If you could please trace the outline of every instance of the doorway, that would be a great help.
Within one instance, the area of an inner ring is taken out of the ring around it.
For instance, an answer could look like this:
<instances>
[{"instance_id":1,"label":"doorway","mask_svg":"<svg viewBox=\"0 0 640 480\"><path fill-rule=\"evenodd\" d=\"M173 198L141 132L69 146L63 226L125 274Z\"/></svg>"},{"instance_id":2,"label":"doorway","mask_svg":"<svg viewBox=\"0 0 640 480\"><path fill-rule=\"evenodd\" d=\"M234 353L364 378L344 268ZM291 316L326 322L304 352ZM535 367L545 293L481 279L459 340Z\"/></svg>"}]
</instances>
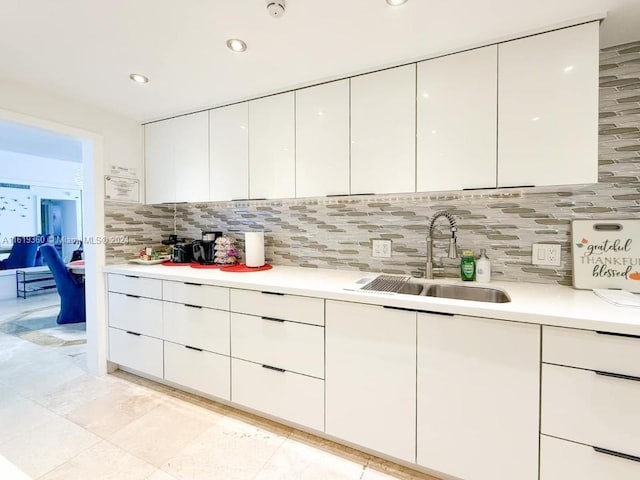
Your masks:
<instances>
[{"instance_id":1,"label":"doorway","mask_svg":"<svg viewBox=\"0 0 640 480\"><path fill-rule=\"evenodd\" d=\"M81 227L81 219L78 214L80 206L75 199L69 200L65 200L49 198L40 198L40 230L42 235L52 236L53 244L61 257L67 262L71 259L73 252L79 244L82 238Z\"/></svg>"}]
</instances>

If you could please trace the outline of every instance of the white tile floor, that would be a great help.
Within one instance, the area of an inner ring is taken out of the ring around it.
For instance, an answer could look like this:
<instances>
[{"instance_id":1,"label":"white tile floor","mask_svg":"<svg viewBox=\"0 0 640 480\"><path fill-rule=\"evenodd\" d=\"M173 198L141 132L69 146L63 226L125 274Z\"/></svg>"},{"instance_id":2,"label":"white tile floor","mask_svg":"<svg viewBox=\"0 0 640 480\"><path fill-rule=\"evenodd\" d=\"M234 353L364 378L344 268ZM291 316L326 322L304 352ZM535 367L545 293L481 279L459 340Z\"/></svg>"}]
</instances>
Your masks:
<instances>
[{"instance_id":1,"label":"white tile floor","mask_svg":"<svg viewBox=\"0 0 640 480\"><path fill-rule=\"evenodd\" d=\"M85 372L78 347L55 344L42 345L13 334L0 333L0 480L40 479L47 480L131 479L172 480L179 479L234 480L239 479L274 480L354 480L427 479L431 478L305 433L121 372L103 377L96 377ZM0 302L0 325L26 308L45 308L55 302L55 297L29 300Z\"/></svg>"}]
</instances>

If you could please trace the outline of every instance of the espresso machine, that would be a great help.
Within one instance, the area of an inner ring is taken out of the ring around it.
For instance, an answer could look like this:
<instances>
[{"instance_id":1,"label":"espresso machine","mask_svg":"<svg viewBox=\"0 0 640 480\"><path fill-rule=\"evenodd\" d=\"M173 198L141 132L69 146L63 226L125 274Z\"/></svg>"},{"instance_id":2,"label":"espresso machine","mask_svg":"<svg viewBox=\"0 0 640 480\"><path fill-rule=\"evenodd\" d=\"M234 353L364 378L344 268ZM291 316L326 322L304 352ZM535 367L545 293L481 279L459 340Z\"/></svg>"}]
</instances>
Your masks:
<instances>
[{"instance_id":1,"label":"espresso machine","mask_svg":"<svg viewBox=\"0 0 640 480\"><path fill-rule=\"evenodd\" d=\"M196 262L206 265L210 265L214 264L216 247L215 246L215 240L223 235L221 231L202 231L202 239L194 242L192 247L193 259Z\"/></svg>"}]
</instances>

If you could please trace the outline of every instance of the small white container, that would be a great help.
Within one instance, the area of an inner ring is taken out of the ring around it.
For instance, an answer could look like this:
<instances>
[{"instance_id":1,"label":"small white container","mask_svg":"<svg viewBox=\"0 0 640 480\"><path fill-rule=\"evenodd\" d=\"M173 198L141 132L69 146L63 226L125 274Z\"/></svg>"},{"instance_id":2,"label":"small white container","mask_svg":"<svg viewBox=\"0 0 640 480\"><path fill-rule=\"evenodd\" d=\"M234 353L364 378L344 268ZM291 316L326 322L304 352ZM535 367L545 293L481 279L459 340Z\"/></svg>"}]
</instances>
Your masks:
<instances>
[{"instance_id":1,"label":"small white container","mask_svg":"<svg viewBox=\"0 0 640 480\"><path fill-rule=\"evenodd\" d=\"M486 254L486 249L481 249L481 253L480 256L476 262L476 281L479 283L489 283L491 280L491 263Z\"/></svg>"}]
</instances>

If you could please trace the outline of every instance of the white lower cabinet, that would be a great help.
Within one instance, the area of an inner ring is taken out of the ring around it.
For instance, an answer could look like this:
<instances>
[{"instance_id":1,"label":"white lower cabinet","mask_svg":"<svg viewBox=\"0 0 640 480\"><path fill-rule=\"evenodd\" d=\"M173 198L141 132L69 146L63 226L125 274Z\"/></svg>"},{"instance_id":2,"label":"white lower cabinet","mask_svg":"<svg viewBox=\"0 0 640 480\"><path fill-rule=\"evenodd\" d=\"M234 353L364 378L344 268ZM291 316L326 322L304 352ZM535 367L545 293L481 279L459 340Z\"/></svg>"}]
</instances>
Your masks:
<instances>
[{"instance_id":1,"label":"white lower cabinet","mask_svg":"<svg viewBox=\"0 0 640 480\"><path fill-rule=\"evenodd\" d=\"M458 316L420 313L418 317L417 426L417 463L423 467L467 480L538 480L540 326L511 322Z\"/></svg>"},{"instance_id":2,"label":"white lower cabinet","mask_svg":"<svg viewBox=\"0 0 640 480\"><path fill-rule=\"evenodd\" d=\"M541 437L540 480L637 480L640 476L640 458L629 457L625 458L606 451L589 446L542 435Z\"/></svg>"},{"instance_id":3,"label":"white lower cabinet","mask_svg":"<svg viewBox=\"0 0 640 480\"><path fill-rule=\"evenodd\" d=\"M159 378L163 378L163 344L162 340L145 336L137 333L129 332L113 328L109 328L109 359L110 361L133 370Z\"/></svg>"},{"instance_id":4,"label":"white lower cabinet","mask_svg":"<svg viewBox=\"0 0 640 480\"><path fill-rule=\"evenodd\" d=\"M238 359L233 358L231 366L232 390L231 400L241 405L300 425L320 431L324 431L324 381L322 380Z\"/></svg>"},{"instance_id":5,"label":"white lower cabinet","mask_svg":"<svg viewBox=\"0 0 640 480\"><path fill-rule=\"evenodd\" d=\"M108 296L109 316L109 326L142 334L158 338L162 337L162 313L163 301L124 294L109 292Z\"/></svg>"},{"instance_id":6,"label":"white lower cabinet","mask_svg":"<svg viewBox=\"0 0 640 480\"><path fill-rule=\"evenodd\" d=\"M286 370L319 378L324 378L324 327L248 315L231 313L231 341L233 357L268 365Z\"/></svg>"},{"instance_id":7,"label":"white lower cabinet","mask_svg":"<svg viewBox=\"0 0 640 480\"><path fill-rule=\"evenodd\" d=\"M541 433L629 455L640 457L640 380L636 377L625 377L615 373L601 372L543 364L542 373L542 396Z\"/></svg>"},{"instance_id":8,"label":"white lower cabinet","mask_svg":"<svg viewBox=\"0 0 640 480\"><path fill-rule=\"evenodd\" d=\"M228 311L217 310L195 306L168 302L163 302L163 338L172 342L199 348L212 352L229 355L230 315Z\"/></svg>"},{"instance_id":9,"label":"white lower cabinet","mask_svg":"<svg viewBox=\"0 0 640 480\"><path fill-rule=\"evenodd\" d=\"M196 348L164 341L164 378L168 381L206 394L230 401L230 357L201 350Z\"/></svg>"},{"instance_id":10,"label":"white lower cabinet","mask_svg":"<svg viewBox=\"0 0 640 480\"><path fill-rule=\"evenodd\" d=\"M375 306L335 301L326 301L326 433L364 447L410 462L415 462L416 396L416 313L412 312Z\"/></svg>"}]
</instances>

